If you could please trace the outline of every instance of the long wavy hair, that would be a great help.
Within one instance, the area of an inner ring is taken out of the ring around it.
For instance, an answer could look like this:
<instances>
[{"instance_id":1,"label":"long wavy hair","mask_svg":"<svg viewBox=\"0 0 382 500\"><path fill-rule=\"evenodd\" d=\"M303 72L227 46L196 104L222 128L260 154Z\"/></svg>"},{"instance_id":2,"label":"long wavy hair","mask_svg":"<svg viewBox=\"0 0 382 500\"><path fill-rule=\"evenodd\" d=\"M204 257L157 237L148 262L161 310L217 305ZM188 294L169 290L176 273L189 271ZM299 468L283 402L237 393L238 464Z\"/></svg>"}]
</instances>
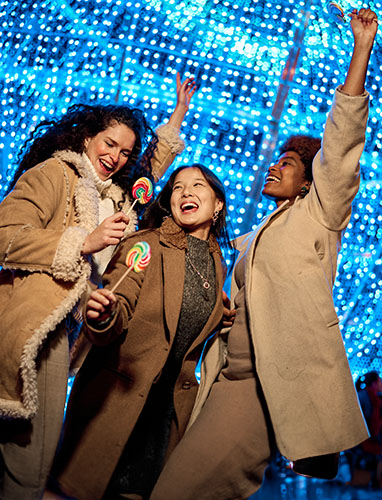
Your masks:
<instances>
[{"instance_id":1,"label":"long wavy hair","mask_svg":"<svg viewBox=\"0 0 382 500\"><path fill-rule=\"evenodd\" d=\"M133 184L137 178L144 176L148 177L152 180L151 162L158 139L156 135L149 125L142 111L136 108L131 108L124 105L93 105L77 104L70 107L65 115L59 119L43 121L36 127L31 136L24 144L19 155L19 165L8 188L7 193L12 190L19 178L24 172L52 156L55 151L62 150L70 150L77 153L82 154L85 148L85 139L93 137L107 128L116 124L124 124L135 133L136 139L134 147L125 167L113 176L113 182L119 185L125 193L130 192Z\"/></svg>"},{"instance_id":2,"label":"long wavy hair","mask_svg":"<svg viewBox=\"0 0 382 500\"><path fill-rule=\"evenodd\" d=\"M139 223L139 229L154 228L159 228L165 218L171 216L171 197L175 180L178 173L185 169L192 168L196 168L200 170L219 200L223 202L223 206L215 223L211 227L211 232L217 239L225 257L234 255L234 245L230 240L229 234L230 230L229 227L230 223L227 213L226 196L223 184L217 176L210 170L202 164L196 163L191 165L184 165L179 167L173 171L164 187L153 202L149 206L144 213Z\"/></svg>"}]
</instances>

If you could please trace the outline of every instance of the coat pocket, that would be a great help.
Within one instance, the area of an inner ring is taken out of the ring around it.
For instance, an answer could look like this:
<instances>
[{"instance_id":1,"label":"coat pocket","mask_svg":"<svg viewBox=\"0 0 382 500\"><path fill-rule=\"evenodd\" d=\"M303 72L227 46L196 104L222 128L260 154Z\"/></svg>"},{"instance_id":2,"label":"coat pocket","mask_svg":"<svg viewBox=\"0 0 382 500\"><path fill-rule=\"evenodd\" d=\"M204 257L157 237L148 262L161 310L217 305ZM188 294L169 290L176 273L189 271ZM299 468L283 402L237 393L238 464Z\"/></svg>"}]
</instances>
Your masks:
<instances>
[{"instance_id":1,"label":"coat pocket","mask_svg":"<svg viewBox=\"0 0 382 500\"><path fill-rule=\"evenodd\" d=\"M332 294L332 288L327 279L324 273L316 270L312 270L308 271L301 271L299 274L300 279L307 298L314 306L317 312L325 324L327 328L329 328L339 323L338 317L335 310Z\"/></svg>"}]
</instances>

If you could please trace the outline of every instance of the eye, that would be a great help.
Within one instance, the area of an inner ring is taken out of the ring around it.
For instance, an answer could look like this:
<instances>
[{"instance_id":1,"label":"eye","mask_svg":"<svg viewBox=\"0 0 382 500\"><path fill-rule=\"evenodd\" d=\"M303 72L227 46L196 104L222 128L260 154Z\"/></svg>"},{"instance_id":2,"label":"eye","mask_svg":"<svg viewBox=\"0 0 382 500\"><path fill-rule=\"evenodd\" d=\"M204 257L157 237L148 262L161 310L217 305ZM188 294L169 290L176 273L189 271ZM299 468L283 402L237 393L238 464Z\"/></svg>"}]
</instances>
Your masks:
<instances>
[{"instance_id":1,"label":"eye","mask_svg":"<svg viewBox=\"0 0 382 500\"><path fill-rule=\"evenodd\" d=\"M128 158L130 156L131 152L127 151L123 151L121 152L122 156L125 156L123 157Z\"/></svg>"},{"instance_id":2,"label":"eye","mask_svg":"<svg viewBox=\"0 0 382 500\"><path fill-rule=\"evenodd\" d=\"M107 146L111 147L114 145L108 141L106 141L104 142L108 145Z\"/></svg>"},{"instance_id":3,"label":"eye","mask_svg":"<svg viewBox=\"0 0 382 500\"><path fill-rule=\"evenodd\" d=\"M180 189L182 187L180 185L175 185L177 186L173 186L172 192L173 191Z\"/></svg>"}]
</instances>

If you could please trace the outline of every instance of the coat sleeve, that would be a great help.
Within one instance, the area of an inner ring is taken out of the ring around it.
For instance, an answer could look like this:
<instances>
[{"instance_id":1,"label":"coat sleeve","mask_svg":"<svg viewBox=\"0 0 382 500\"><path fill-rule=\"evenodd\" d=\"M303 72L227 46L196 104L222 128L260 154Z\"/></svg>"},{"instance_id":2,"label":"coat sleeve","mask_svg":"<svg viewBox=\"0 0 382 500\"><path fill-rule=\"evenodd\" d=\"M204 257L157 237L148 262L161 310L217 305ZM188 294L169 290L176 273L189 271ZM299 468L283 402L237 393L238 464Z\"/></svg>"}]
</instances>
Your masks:
<instances>
[{"instance_id":1,"label":"coat sleeve","mask_svg":"<svg viewBox=\"0 0 382 500\"><path fill-rule=\"evenodd\" d=\"M185 147L185 143L180 137L180 133L178 129L166 124L161 126L156 130L159 140L151 162L153 176L157 182L164 174L175 159L177 155L183 151Z\"/></svg>"},{"instance_id":2,"label":"coat sleeve","mask_svg":"<svg viewBox=\"0 0 382 500\"><path fill-rule=\"evenodd\" d=\"M63 203L62 197L69 197L69 187L61 166L52 160L31 169L25 173L18 181L14 189L3 201L0 205L0 263L4 268L17 270L46 272L58 279L69 281L75 281L82 271L82 263L84 259L81 255L81 249L88 232L78 226L66 227L68 201Z\"/></svg>"},{"instance_id":3,"label":"coat sleeve","mask_svg":"<svg viewBox=\"0 0 382 500\"><path fill-rule=\"evenodd\" d=\"M117 298L116 308L112 319L104 325L97 324L97 322L89 322L86 317L86 304L83 312L84 322L84 333L92 343L100 346L109 344L114 341L128 329L128 324L134 313L135 309L146 274L147 268L138 273L133 270L130 271L114 292ZM126 263L126 256L131 247L140 240L134 235L123 242L118 252L110 263L103 277L103 284L105 288L112 289L127 269Z\"/></svg>"},{"instance_id":4,"label":"coat sleeve","mask_svg":"<svg viewBox=\"0 0 382 500\"><path fill-rule=\"evenodd\" d=\"M368 103L369 97L367 93L360 96L348 96L337 89L335 95L332 107L327 119L321 149L317 154L313 163L313 183L310 191L306 198L312 217L331 230L340 231L344 229L349 221L351 213L351 204L359 188L360 180L360 171L359 162L365 143L365 135L368 113Z\"/></svg>"}]
</instances>

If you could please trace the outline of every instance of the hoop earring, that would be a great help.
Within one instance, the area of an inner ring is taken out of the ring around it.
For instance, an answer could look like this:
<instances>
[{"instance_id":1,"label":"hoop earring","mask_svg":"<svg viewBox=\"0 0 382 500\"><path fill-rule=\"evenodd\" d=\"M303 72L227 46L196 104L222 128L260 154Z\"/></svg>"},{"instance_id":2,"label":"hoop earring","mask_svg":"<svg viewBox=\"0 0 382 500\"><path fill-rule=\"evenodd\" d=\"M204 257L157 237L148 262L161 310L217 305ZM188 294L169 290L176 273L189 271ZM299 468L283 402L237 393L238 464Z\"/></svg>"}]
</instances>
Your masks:
<instances>
[{"instance_id":1,"label":"hoop earring","mask_svg":"<svg viewBox=\"0 0 382 500\"><path fill-rule=\"evenodd\" d=\"M305 186L303 186L300 191L300 195L301 197L305 197L308 193L309 192L309 188Z\"/></svg>"}]
</instances>

